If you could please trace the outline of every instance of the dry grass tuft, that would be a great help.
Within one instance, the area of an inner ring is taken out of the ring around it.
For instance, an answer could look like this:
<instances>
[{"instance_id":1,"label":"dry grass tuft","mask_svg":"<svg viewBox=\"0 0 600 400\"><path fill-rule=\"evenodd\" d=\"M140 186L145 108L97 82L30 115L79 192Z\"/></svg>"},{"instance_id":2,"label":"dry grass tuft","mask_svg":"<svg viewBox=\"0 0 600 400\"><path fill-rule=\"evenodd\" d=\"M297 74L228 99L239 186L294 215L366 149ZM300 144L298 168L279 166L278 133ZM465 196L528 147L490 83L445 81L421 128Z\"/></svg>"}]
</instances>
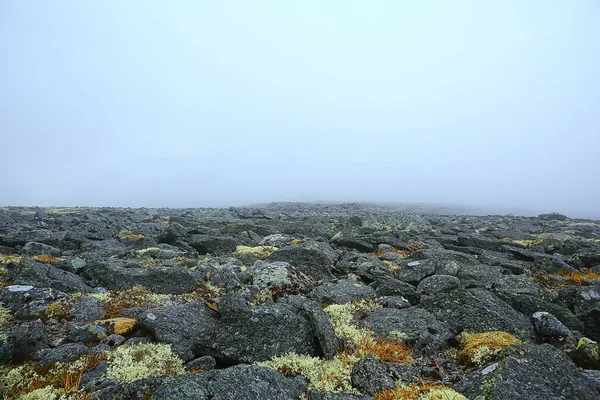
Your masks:
<instances>
[{"instance_id":1,"label":"dry grass tuft","mask_svg":"<svg viewBox=\"0 0 600 400\"><path fill-rule=\"evenodd\" d=\"M600 280L600 275L589 269L585 268L578 271L558 271L555 275L561 276L565 278L569 281L582 285L585 280Z\"/></svg>"},{"instance_id":2,"label":"dry grass tuft","mask_svg":"<svg viewBox=\"0 0 600 400\"><path fill-rule=\"evenodd\" d=\"M520 343L520 341L512 335L506 332L500 331L492 331L488 332L475 334L463 334L460 339L462 345L462 349L459 354L459 361L466 365L482 366L501 350L507 346Z\"/></svg>"}]
</instances>

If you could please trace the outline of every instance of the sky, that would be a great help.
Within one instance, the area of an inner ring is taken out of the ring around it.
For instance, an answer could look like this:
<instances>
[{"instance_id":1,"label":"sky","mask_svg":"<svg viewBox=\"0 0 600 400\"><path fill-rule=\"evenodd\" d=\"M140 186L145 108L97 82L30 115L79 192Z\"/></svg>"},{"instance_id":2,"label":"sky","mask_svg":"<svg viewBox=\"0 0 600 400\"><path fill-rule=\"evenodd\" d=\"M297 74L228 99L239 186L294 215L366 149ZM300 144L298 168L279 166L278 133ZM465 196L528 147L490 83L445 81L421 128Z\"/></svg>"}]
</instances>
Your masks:
<instances>
[{"instance_id":1,"label":"sky","mask_svg":"<svg viewBox=\"0 0 600 400\"><path fill-rule=\"evenodd\" d=\"M538 212L558 211L574 217L600 217L600 2L590 1L277 1L33 1L7 0L0 2L0 205L167 207L231 206L274 201L367 201L453 204L527 209Z\"/></svg>"}]
</instances>

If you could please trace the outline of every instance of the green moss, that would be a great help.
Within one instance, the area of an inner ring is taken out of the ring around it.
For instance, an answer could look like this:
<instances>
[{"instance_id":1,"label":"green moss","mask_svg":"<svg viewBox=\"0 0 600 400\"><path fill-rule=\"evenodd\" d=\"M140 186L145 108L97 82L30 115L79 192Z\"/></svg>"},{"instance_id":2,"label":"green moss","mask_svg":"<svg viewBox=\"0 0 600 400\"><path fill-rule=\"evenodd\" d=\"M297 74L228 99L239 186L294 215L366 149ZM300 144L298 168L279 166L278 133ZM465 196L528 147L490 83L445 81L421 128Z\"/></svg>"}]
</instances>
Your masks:
<instances>
[{"instance_id":1,"label":"green moss","mask_svg":"<svg viewBox=\"0 0 600 400\"><path fill-rule=\"evenodd\" d=\"M341 354L337 355L331 360L324 360L314 357L290 353L280 357L275 357L270 361L255 363L258 365L276 370L288 376L301 375L307 379L308 383L308 390L315 389L337 392L348 392L358 394L357 390L352 387L350 378L353 366L360 359L351 355Z\"/></svg>"},{"instance_id":2,"label":"green moss","mask_svg":"<svg viewBox=\"0 0 600 400\"><path fill-rule=\"evenodd\" d=\"M151 377L170 376L178 376L184 374L183 361L178 357L172 353L170 345L166 344L151 344L141 344L119 348L108 355L108 366L106 374L108 378L114 379L120 382L129 383L142 379Z\"/></svg>"},{"instance_id":3,"label":"green moss","mask_svg":"<svg viewBox=\"0 0 600 400\"><path fill-rule=\"evenodd\" d=\"M590 353L593 358L597 360L599 360L600 359L600 355L599 355L597 342L585 337L582 337L578 342L576 349L579 350L585 347L587 347L591 348Z\"/></svg>"}]
</instances>

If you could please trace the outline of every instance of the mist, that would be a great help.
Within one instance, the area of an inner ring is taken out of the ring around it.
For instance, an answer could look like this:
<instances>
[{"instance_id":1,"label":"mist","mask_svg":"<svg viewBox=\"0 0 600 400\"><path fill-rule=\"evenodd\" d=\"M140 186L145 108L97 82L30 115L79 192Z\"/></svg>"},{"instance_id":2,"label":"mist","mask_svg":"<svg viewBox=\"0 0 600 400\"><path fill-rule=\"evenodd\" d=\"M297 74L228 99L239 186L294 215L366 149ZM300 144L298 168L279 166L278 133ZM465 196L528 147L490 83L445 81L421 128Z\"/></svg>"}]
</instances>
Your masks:
<instances>
[{"instance_id":1,"label":"mist","mask_svg":"<svg viewBox=\"0 0 600 400\"><path fill-rule=\"evenodd\" d=\"M15 1L0 2L0 141L2 168L0 179L0 205L166 207L230 206L275 201L352 201L455 204L564 213L572 217L600 218L600 24L600 3L594 1L410 2L383 1L221 2L174 1Z\"/></svg>"}]
</instances>

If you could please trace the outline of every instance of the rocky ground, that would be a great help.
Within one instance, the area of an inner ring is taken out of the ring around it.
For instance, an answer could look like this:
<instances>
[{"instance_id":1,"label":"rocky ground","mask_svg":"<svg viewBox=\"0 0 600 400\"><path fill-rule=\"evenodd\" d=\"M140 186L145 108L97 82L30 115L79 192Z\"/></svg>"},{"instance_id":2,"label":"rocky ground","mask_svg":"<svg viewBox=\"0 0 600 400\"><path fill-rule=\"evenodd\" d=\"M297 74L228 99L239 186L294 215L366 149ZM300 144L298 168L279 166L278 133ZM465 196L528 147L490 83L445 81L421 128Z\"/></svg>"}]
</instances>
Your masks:
<instances>
[{"instance_id":1,"label":"rocky ground","mask_svg":"<svg viewBox=\"0 0 600 400\"><path fill-rule=\"evenodd\" d=\"M446 215L359 204L324 205L274 204L251 208L205 209L32 208L0 208L0 390L5 399L373 399L600 399L600 362L597 342L600 338L600 222L549 214L536 217Z\"/></svg>"}]
</instances>

